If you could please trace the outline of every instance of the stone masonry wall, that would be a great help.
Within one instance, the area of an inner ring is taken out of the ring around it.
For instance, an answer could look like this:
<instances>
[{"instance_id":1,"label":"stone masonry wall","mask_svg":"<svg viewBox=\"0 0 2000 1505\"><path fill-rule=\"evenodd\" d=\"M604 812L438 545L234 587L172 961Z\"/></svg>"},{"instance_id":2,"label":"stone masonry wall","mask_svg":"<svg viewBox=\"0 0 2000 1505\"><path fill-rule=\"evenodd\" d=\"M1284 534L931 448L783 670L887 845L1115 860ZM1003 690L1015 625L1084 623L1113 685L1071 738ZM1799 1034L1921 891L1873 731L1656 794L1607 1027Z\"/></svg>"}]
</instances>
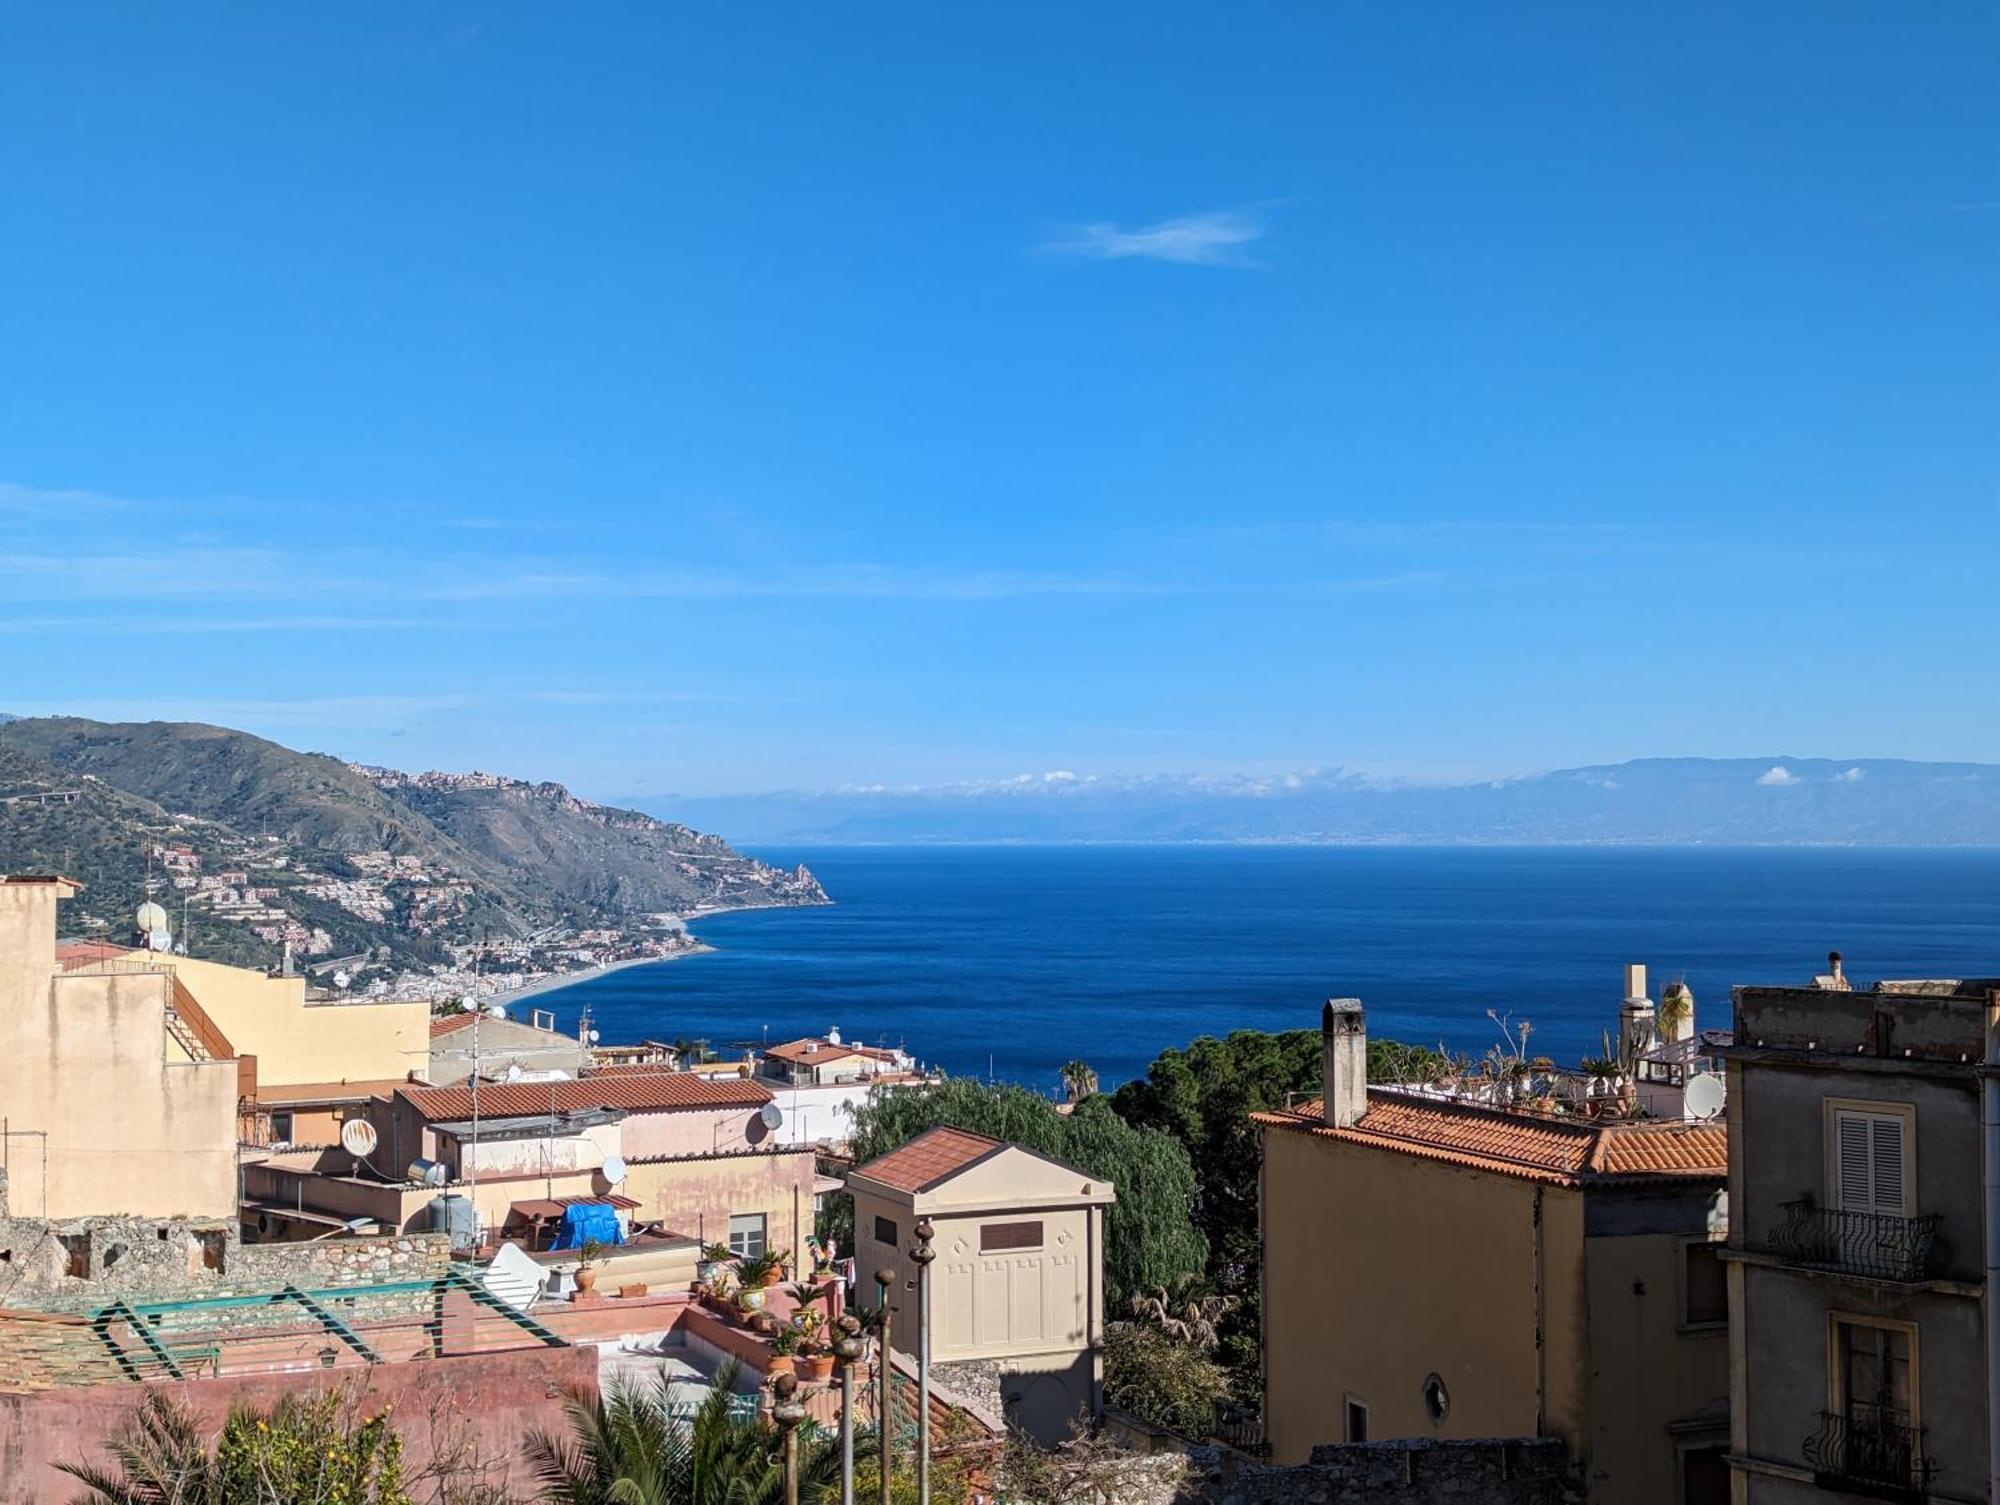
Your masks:
<instances>
[{"instance_id":1,"label":"stone masonry wall","mask_svg":"<svg viewBox=\"0 0 2000 1505\"><path fill-rule=\"evenodd\" d=\"M309 1290L358 1284L437 1278L449 1265L448 1235L437 1233L327 1239L300 1243L241 1244L234 1225L211 1219L140 1218L103 1216L58 1220L0 1218L0 1307L79 1310L100 1307L117 1298L159 1301L274 1291L290 1284Z\"/></svg>"},{"instance_id":2,"label":"stone masonry wall","mask_svg":"<svg viewBox=\"0 0 2000 1505\"><path fill-rule=\"evenodd\" d=\"M1190 1470L1174 1499L1176 1505L1579 1505L1585 1497L1570 1478L1565 1446L1558 1438L1449 1441L1416 1440L1318 1446L1307 1465L1283 1466L1251 1463L1226 1448L1200 1447L1189 1452Z\"/></svg>"}]
</instances>

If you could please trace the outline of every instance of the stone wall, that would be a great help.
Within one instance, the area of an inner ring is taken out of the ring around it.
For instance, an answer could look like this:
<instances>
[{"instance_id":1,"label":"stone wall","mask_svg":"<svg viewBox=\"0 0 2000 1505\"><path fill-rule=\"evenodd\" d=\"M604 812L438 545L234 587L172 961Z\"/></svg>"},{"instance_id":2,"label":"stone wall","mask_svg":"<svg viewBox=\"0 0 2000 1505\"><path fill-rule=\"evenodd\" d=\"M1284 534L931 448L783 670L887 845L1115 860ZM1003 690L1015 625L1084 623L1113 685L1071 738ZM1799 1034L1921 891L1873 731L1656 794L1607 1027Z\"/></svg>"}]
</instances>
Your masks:
<instances>
[{"instance_id":1,"label":"stone wall","mask_svg":"<svg viewBox=\"0 0 2000 1505\"><path fill-rule=\"evenodd\" d=\"M1414 1440L1316 1446L1307 1464L1288 1466L1252 1463L1227 1448L1201 1447L1189 1451L1190 1470L1174 1499L1175 1505L1391 1505L1580 1505L1585 1497L1570 1476L1565 1446L1559 1438L1449 1441Z\"/></svg>"},{"instance_id":2,"label":"stone wall","mask_svg":"<svg viewBox=\"0 0 2000 1505\"><path fill-rule=\"evenodd\" d=\"M448 1236L435 1233L245 1245L239 1242L234 1224L219 1220L100 1216L53 1220L0 1217L0 1307L78 1309L98 1307L116 1299L165 1300L274 1291L290 1284L309 1290L358 1284L437 1278L449 1266Z\"/></svg>"}]
</instances>

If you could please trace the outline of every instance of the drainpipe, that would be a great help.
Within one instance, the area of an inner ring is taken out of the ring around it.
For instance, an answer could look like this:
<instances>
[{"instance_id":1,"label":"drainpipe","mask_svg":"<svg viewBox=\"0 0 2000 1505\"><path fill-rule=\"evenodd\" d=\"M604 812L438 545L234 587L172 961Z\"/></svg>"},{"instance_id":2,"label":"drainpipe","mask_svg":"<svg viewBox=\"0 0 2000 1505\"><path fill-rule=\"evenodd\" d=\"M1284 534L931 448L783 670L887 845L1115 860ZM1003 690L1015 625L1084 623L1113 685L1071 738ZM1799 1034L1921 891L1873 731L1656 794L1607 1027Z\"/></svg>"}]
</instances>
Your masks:
<instances>
[{"instance_id":1,"label":"drainpipe","mask_svg":"<svg viewBox=\"0 0 2000 1505\"><path fill-rule=\"evenodd\" d=\"M1987 1006L1985 1068L1981 1083L1983 1141L1984 1271L1989 1498L2000 1502L2000 1073L2000 992L1989 994Z\"/></svg>"}]
</instances>

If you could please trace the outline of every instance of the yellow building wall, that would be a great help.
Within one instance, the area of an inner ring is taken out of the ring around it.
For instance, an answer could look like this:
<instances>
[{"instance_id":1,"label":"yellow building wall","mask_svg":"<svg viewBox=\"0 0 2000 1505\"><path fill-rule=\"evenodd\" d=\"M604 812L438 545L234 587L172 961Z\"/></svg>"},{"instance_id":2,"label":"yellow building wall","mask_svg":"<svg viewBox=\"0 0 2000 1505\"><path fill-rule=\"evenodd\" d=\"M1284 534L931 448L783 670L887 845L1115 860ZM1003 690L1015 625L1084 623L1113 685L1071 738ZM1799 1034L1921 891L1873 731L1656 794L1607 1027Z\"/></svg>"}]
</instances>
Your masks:
<instances>
[{"instance_id":1,"label":"yellow building wall","mask_svg":"<svg viewBox=\"0 0 2000 1505\"><path fill-rule=\"evenodd\" d=\"M82 968L86 973L173 971L238 1053L256 1056L259 1088L306 1083L400 1080L428 1070L430 1009L424 1001L308 1003L302 977L273 977L257 971L194 958L159 954L139 954Z\"/></svg>"},{"instance_id":2,"label":"yellow building wall","mask_svg":"<svg viewBox=\"0 0 2000 1505\"><path fill-rule=\"evenodd\" d=\"M1581 1195L1574 1190L1484 1173L1393 1151L1269 1129L1263 1135L1264 1302L1267 1427L1275 1461L1301 1463L1315 1444L1345 1439L1345 1403L1350 1397L1368 1406L1370 1438L1534 1436L1539 1424L1582 1445L1587 1440L1588 1368ZM1445 1382L1451 1402L1443 1423L1433 1422L1424 1405L1424 1385L1433 1372ZM1537 1290L1542 1293L1543 1345L1536 1347Z\"/></svg>"},{"instance_id":3,"label":"yellow building wall","mask_svg":"<svg viewBox=\"0 0 2000 1505\"><path fill-rule=\"evenodd\" d=\"M815 1156L808 1150L651 1161L629 1161L626 1178L617 1191L642 1204L634 1218L659 1221L672 1231L710 1243L727 1243L731 1215L764 1214L768 1247L800 1259L814 1223Z\"/></svg>"},{"instance_id":4,"label":"yellow building wall","mask_svg":"<svg viewBox=\"0 0 2000 1505\"><path fill-rule=\"evenodd\" d=\"M195 1062L170 1059L165 1020L168 992L165 978L124 975L73 977L35 971L35 947L25 957L0 932L0 1007L6 1010L6 1050L0 1054L0 1115L5 1115L9 1211L15 1216L57 1219L93 1215L231 1217L236 1205L236 1066L233 1061Z\"/></svg>"},{"instance_id":5,"label":"yellow building wall","mask_svg":"<svg viewBox=\"0 0 2000 1505\"><path fill-rule=\"evenodd\" d=\"M1593 1364L1591 1480L1599 1497L1641 1505L1676 1505L1678 1460L1674 1436L1666 1430L1666 1421L1688 1417L1730 1392L1727 1325L1683 1330L1682 1262L1685 1237L1671 1233L1593 1237L1588 1243L1588 1283Z\"/></svg>"}]
</instances>

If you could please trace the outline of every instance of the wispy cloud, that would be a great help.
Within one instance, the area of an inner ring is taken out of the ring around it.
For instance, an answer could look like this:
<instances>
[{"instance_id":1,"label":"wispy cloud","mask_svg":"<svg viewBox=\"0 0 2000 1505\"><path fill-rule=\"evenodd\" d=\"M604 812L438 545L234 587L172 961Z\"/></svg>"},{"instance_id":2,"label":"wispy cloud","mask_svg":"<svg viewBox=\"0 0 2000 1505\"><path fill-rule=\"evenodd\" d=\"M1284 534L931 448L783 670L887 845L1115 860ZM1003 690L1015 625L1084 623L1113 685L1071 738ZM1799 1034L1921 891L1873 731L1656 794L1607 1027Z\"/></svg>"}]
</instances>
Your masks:
<instances>
[{"instance_id":1,"label":"wispy cloud","mask_svg":"<svg viewBox=\"0 0 2000 1505\"><path fill-rule=\"evenodd\" d=\"M1142 259L1190 265L1254 268L1260 265L1247 250L1267 232L1261 219L1245 212L1216 212L1177 218L1129 229L1108 221L1067 227L1043 243L1043 251L1100 260Z\"/></svg>"}]
</instances>

